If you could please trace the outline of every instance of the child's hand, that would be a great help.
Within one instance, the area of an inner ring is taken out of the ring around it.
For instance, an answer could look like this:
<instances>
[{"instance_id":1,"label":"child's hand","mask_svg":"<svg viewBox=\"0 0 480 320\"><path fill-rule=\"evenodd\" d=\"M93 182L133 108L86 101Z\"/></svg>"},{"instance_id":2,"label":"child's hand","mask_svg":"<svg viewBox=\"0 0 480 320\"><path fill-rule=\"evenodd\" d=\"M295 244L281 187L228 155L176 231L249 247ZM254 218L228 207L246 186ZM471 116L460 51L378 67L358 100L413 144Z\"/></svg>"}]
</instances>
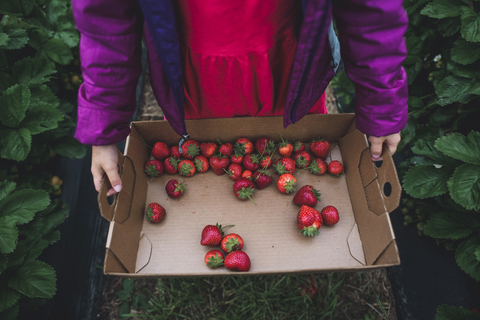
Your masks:
<instances>
[{"instance_id":1,"label":"child's hand","mask_svg":"<svg viewBox=\"0 0 480 320\"><path fill-rule=\"evenodd\" d=\"M400 133L380 137L370 136L368 140L371 144L372 161L377 161L382 160L381 156L384 143L385 142L392 156L394 154L401 139Z\"/></svg>"},{"instance_id":2,"label":"child's hand","mask_svg":"<svg viewBox=\"0 0 480 320\"><path fill-rule=\"evenodd\" d=\"M117 148L115 144L111 145L97 146L92 146L92 158L91 171L93 178L96 191L100 190L102 180L105 173L111 184L112 188L108 191L107 196L113 195L114 194L122 189L122 183L118 171L118 152Z\"/></svg>"}]
</instances>

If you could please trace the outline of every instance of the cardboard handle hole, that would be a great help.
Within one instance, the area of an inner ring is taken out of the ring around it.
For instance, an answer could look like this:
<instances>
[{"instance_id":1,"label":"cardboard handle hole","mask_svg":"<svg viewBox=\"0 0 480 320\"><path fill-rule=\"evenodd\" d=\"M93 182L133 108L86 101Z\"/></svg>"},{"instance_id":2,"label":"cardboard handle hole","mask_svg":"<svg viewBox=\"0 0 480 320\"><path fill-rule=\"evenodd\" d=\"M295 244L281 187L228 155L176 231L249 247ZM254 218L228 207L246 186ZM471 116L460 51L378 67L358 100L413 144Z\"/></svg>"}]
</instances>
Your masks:
<instances>
[{"instance_id":1,"label":"cardboard handle hole","mask_svg":"<svg viewBox=\"0 0 480 320\"><path fill-rule=\"evenodd\" d=\"M385 196L385 197L389 197L392 193L392 185L388 182L386 182L383 186L383 192Z\"/></svg>"},{"instance_id":2,"label":"cardboard handle hole","mask_svg":"<svg viewBox=\"0 0 480 320\"><path fill-rule=\"evenodd\" d=\"M380 161L374 161L375 165L377 168L381 168L383 164L383 160L378 160Z\"/></svg>"},{"instance_id":3,"label":"cardboard handle hole","mask_svg":"<svg viewBox=\"0 0 480 320\"><path fill-rule=\"evenodd\" d=\"M112 196L109 196L105 199L107 199L107 202L111 207L114 203L114 195L110 195Z\"/></svg>"}]
</instances>

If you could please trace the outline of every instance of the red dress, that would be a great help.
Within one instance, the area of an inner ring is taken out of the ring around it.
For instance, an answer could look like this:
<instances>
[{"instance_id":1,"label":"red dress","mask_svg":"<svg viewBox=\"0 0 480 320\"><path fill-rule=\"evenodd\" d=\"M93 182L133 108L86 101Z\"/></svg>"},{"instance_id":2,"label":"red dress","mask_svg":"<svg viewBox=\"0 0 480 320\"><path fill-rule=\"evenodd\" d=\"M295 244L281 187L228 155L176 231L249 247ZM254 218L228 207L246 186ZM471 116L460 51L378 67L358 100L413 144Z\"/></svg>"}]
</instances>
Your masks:
<instances>
[{"instance_id":1,"label":"red dress","mask_svg":"<svg viewBox=\"0 0 480 320\"><path fill-rule=\"evenodd\" d=\"M296 48L298 23L301 10L298 0L207 0L179 0L175 2L179 35L182 48L185 78L185 99L184 106L186 119L212 118L242 116L260 116L283 115L291 69ZM325 92L312 108L310 113L327 113Z\"/></svg>"}]
</instances>

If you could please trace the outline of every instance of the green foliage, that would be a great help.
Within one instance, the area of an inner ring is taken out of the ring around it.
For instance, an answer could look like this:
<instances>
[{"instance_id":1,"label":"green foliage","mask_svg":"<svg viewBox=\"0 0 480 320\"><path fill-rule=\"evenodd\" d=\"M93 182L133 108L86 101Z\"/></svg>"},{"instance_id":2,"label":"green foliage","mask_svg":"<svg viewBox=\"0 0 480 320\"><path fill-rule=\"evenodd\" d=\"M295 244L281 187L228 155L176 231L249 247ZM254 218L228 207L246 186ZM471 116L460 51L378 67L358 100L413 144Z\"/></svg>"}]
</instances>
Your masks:
<instances>
[{"instance_id":1,"label":"green foliage","mask_svg":"<svg viewBox=\"0 0 480 320\"><path fill-rule=\"evenodd\" d=\"M56 227L64 221L70 210L65 203L55 198L60 192L61 179L52 176L57 154L73 158L83 157L87 149L70 135L74 122L70 116L74 106L64 100L73 94L80 81L75 66L79 36L75 27L69 0L1 0L0 5L0 319L16 319L30 301L42 301L52 297L56 290L56 276L52 267L37 259L50 244L59 240L60 235Z\"/></svg>"},{"instance_id":2,"label":"green foliage","mask_svg":"<svg viewBox=\"0 0 480 320\"><path fill-rule=\"evenodd\" d=\"M452 306L443 305L437 308L437 313L435 317L435 320L455 320L459 319L466 320L480 320L480 314L465 309L461 307L457 308Z\"/></svg>"}]
</instances>

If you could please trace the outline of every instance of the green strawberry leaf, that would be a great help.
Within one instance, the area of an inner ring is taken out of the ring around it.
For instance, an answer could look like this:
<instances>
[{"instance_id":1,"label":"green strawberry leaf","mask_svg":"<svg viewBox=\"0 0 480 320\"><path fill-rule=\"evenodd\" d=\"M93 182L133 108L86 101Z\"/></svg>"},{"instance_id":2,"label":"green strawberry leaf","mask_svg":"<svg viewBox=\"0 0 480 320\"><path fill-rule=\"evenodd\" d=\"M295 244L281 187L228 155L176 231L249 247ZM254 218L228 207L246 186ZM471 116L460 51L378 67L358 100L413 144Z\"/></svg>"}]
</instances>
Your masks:
<instances>
[{"instance_id":1,"label":"green strawberry leaf","mask_svg":"<svg viewBox=\"0 0 480 320\"><path fill-rule=\"evenodd\" d=\"M8 309L18 302L17 301L21 298L21 294L17 291L8 287L2 283L0 283L0 312L2 312ZM4 319L3 316L2 319Z\"/></svg>"},{"instance_id":2,"label":"green strawberry leaf","mask_svg":"<svg viewBox=\"0 0 480 320\"><path fill-rule=\"evenodd\" d=\"M6 73L0 72L0 93L2 93L8 89L9 88L14 86L15 84L15 82L12 76ZM0 62L0 70L2 69L1 67L2 65L0 60ZM8 64L7 60L5 60L5 65ZM0 51L0 59L1 57L1 53L4 51Z\"/></svg>"},{"instance_id":3,"label":"green strawberry leaf","mask_svg":"<svg viewBox=\"0 0 480 320\"><path fill-rule=\"evenodd\" d=\"M428 16L432 18L440 19L448 17L453 17L461 15L461 9L457 2L453 0L434 0L426 5L421 11L420 14Z\"/></svg>"},{"instance_id":4,"label":"green strawberry leaf","mask_svg":"<svg viewBox=\"0 0 480 320\"><path fill-rule=\"evenodd\" d=\"M480 261L480 245L475 251L475 256L478 261Z\"/></svg>"},{"instance_id":5,"label":"green strawberry leaf","mask_svg":"<svg viewBox=\"0 0 480 320\"><path fill-rule=\"evenodd\" d=\"M447 65L447 70L451 72L455 75L459 77L464 77L472 79L475 78L480 78L480 66L475 67L470 65L468 66L464 66L451 62L450 61Z\"/></svg>"},{"instance_id":6,"label":"green strawberry leaf","mask_svg":"<svg viewBox=\"0 0 480 320\"><path fill-rule=\"evenodd\" d=\"M30 150L31 146L32 139L29 130L24 128L18 129L0 129L0 158L3 158L11 160L21 161L25 160Z\"/></svg>"},{"instance_id":7,"label":"green strawberry leaf","mask_svg":"<svg viewBox=\"0 0 480 320\"><path fill-rule=\"evenodd\" d=\"M30 109L38 105L43 105L46 103L50 104L52 108L56 108L60 106L59 98L53 93L49 87L43 84L39 85L39 84L34 85L30 84L29 87L31 94L30 105L29 107ZM60 108L58 109L63 112Z\"/></svg>"},{"instance_id":8,"label":"green strawberry leaf","mask_svg":"<svg viewBox=\"0 0 480 320\"><path fill-rule=\"evenodd\" d=\"M455 159L472 164L480 165L480 132L471 131L467 136L465 136L459 133L452 133L437 139L435 142L435 148L447 155Z\"/></svg>"},{"instance_id":9,"label":"green strawberry leaf","mask_svg":"<svg viewBox=\"0 0 480 320\"><path fill-rule=\"evenodd\" d=\"M29 236L27 233L26 238L22 239L22 235L15 249L12 253L8 255L8 262L7 267L14 270L26 262L35 260L50 244L47 240L41 238L36 235L30 234ZM19 234L25 234L24 229Z\"/></svg>"},{"instance_id":10,"label":"green strawberry leaf","mask_svg":"<svg viewBox=\"0 0 480 320\"><path fill-rule=\"evenodd\" d=\"M68 14L64 14L58 17L55 22L55 31L54 38L58 39L64 42L71 48L76 47L79 42L79 34L75 26L73 16L70 11Z\"/></svg>"},{"instance_id":11,"label":"green strawberry leaf","mask_svg":"<svg viewBox=\"0 0 480 320\"><path fill-rule=\"evenodd\" d=\"M476 259L475 253L480 247L480 238L477 236L469 239L461 243L458 247L455 255L456 261L459 267L466 273L476 280L480 282L480 261Z\"/></svg>"},{"instance_id":12,"label":"green strawberry leaf","mask_svg":"<svg viewBox=\"0 0 480 320\"><path fill-rule=\"evenodd\" d=\"M437 164L442 164L460 165L459 161L458 161L451 157L447 156L441 152L435 147L435 143L436 139L432 137L432 138L419 139L411 149L415 154L425 156L430 158Z\"/></svg>"},{"instance_id":13,"label":"green strawberry leaf","mask_svg":"<svg viewBox=\"0 0 480 320\"><path fill-rule=\"evenodd\" d=\"M461 22L458 18L454 17L451 18L446 18L439 20L437 24L438 30L443 37L449 37L454 35L461 30Z\"/></svg>"},{"instance_id":14,"label":"green strawberry leaf","mask_svg":"<svg viewBox=\"0 0 480 320\"><path fill-rule=\"evenodd\" d=\"M22 121L26 114L26 111L30 103L30 99L31 95L30 90L26 86L18 84L14 86L9 88L4 92L0 98L0 120L5 126L13 128L17 128L20 122Z\"/></svg>"},{"instance_id":15,"label":"green strawberry leaf","mask_svg":"<svg viewBox=\"0 0 480 320\"><path fill-rule=\"evenodd\" d=\"M480 211L480 165L464 164L456 168L451 178L448 182L448 189L451 196L454 201L469 210L473 210Z\"/></svg>"},{"instance_id":16,"label":"green strawberry leaf","mask_svg":"<svg viewBox=\"0 0 480 320\"><path fill-rule=\"evenodd\" d=\"M28 111L26 117L21 123L21 127L28 129L32 135L38 134L45 131L54 129L58 127L58 122L63 119L63 114L57 109L46 103L36 105Z\"/></svg>"},{"instance_id":17,"label":"green strawberry leaf","mask_svg":"<svg viewBox=\"0 0 480 320\"><path fill-rule=\"evenodd\" d=\"M454 320L458 319L465 320L480 320L480 314L473 312L462 307L457 307L446 305L442 305L437 308L436 312L435 320Z\"/></svg>"},{"instance_id":18,"label":"green strawberry leaf","mask_svg":"<svg viewBox=\"0 0 480 320\"><path fill-rule=\"evenodd\" d=\"M461 239L470 236L475 230L475 229L480 227L480 224L476 214L470 214L451 211L439 211L432 214L430 218L423 227L426 234L434 238L447 239Z\"/></svg>"},{"instance_id":19,"label":"green strawberry leaf","mask_svg":"<svg viewBox=\"0 0 480 320\"><path fill-rule=\"evenodd\" d=\"M470 79L453 76L447 76L442 80L435 86L435 90L438 97L437 103L442 106L457 102L467 103L473 97L469 91L474 82Z\"/></svg>"},{"instance_id":20,"label":"green strawberry leaf","mask_svg":"<svg viewBox=\"0 0 480 320\"><path fill-rule=\"evenodd\" d=\"M5 320L17 320L19 315L20 309L20 305L19 303L15 303L13 306L1 312L0 313L0 319Z\"/></svg>"},{"instance_id":21,"label":"green strawberry leaf","mask_svg":"<svg viewBox=\"0 0 480 320\"><path fill-rule=\"evenodd\" d=\"M50 237L50 233L54 232L56 227L64 222L68 215L70 209L68 205L64 202L59 200L55 200L44 210L39 212L35 215L34 219L24 226L22 233L29 234L34 234L38 236L46 236Z\"/></svg>"},{"instance_id":22,"label":"green strawberry leaf","mask_svg":"<svg viewBox=\"0 0 480 320\"><path fill-rule=\"evenodd\" d=\"M480 44L468 42L462 39L458 39L454 44L450 52L451 56L451 59L455 62L463 65L467 65L472 63L480 59Z\"/></svg>"},{"instance_id":23,"label":"green strawberry leaf","mask_svg":"<svg viewBox=\"0 0 480 320\"><path fill-rule=\"evenodd\" d=\"M5 45L0 45L0 49L10 50L19 49L20 49L25 46L28 42L28 35L26 31L26 30L19 28L7 28L5 29L10 29L6 32L9 39L8 43Z\"/></svg>"},{"instance_id":24,"label":"green strawberry leaf","mask_svg":"<svg viewBox=\"0 0 480 320\"><path fill-rule=\"evenodd\" d=\"M2 0L0 3L0 13L8 15L9 14L13 15L18 14L18 15L22 14L23 10L22 9L22 1L14 0Z\"/></svg>"},{"instance_id":25,"label":"green strawberry leaf","mask_svg":"<svg viewBox=\"0 0 480 320\"><path fill-rule=\"evenodd\" d=\"M450 178L454 170L451 166L445 166L437 167L433 165L417 165L406 172L403 182L403 186L406 192L413 197L421 199L442 195L448 191L447 182Z\"/></svg>"},{"instance_id":26,"label":"green strawberry leaf","mask_svg":"<svg viewBox=\"0 0 480 320\"><path fill-rule=\"evenodd\" d=\"M48 194L45 190L26 189L17 191L4 198L0 203L0 216L9 216L17 221L18 224L24 224L32 220L36 212L46 209L50 203L50 199Z\"/></svg>"},{"instance_id":27,"label":"green strawberry leaf","mask_svg":"<svg viewBox=\"0 0 480 320\"><path fill-rule=\"evenodd\" d=\"M8 286L31 298L52 298L56 290L55 286L56 282L55 272L52 267L45 263L37 260L35 260L28 263L23 264L11 277L8 282Z\"/></svg>"},{"instance_id":28,"label":"green strawberry leaf","mask_svg":"<svg viewBox=\"0 0 480 320\"><path fill-rule=\"evenodd\" d=\"M480 15L476 13L474 9L470 7L466 6L461 6L461 20L462 24L461 29L461 33L462 37L466 40L470 42L480 42Z\"/></svg>"},{"instance_id":29,"label":"green strawberry leaf","mask_svg":"<svg viewBox=\"0 0 480 320\"><path fill-rule=\"evenodd\" d=\"M4 180L6 181L0 182L0 201L2 200L12 192L15 190L16 186L16 184L17 183L8 181Z\"/></svg>"},{"instance_id":30,"label":"green strawberry leaf","mask_svg":"<svg viewBox=\"0 0 480 320\"><path fill-rule=\"evenodd\" d=\"M71 51L67 44L66 44L61 40L53 38L47 41L42 45L42 49L49 58L58 63L62 65L68 65L73 58L72 52Z\"/></svg>"},{"instance_id":31,"label":"green strawberry leaf","mask_svg":"<svg viewBox=\"0 0 480 320\"><path fill-rule=\"evenodd\" d=\"M57 72L54 63L50 61L46 61L41 58L33 58L27 57L16 62L13 67L13 74L16 81L21 84L25 84L42 83L47 81L50 79L47 76Z\"/></svg>"},{"instance_id":32,"label":"green strawberry leaf","mask_svg":"<svg viewBox=\"0 0 480 320\"><path fill-rule=\"evenodd\" d=\"M16 246L18 238L18 230L16 227L16 220L8 216L3 216L5 217L0 217L0 253L8 253L13 252Z\"/></svg>"},{"instance_id":33,"label":"green strawberry leaf","mask_svg":"<svg viewBox=\"0 0 480 320\"><path fill-rule=\"evenodd\" d=\"M50 146L54 152L62 156L70 158L83 158L86 153L86 147L74 138L69 136L66 136L54 141Z\"/></svg>"},{"instance_id":34,"label":"green strawberry leaf","mask_svg":"<svg viewBox=\"0 0 480 320\"><path fill-rule=\"evenodd\" d=\"M9 41L9 37L8 34L5 33L0 31L0 47L5 46L7 46L10 40ZM3 63L2 66L4 66Z\"/></svg>"}]
</instances>

